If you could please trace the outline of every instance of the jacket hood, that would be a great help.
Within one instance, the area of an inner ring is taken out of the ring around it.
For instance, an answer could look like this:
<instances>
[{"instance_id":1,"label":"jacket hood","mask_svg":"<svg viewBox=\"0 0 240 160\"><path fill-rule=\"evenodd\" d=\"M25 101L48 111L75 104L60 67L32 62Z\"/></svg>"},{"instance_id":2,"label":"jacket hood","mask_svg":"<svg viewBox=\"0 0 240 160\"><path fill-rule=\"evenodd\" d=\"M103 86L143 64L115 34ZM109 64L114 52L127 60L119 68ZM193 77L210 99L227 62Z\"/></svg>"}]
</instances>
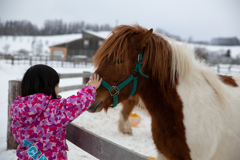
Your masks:
<instances>
[{"instance_id":1,"label":"jacket hood","mask_svg":"<svg viewBox=\"0 0 240 160\"><path fill-rule=\"evenodd\" d=\"M35 94L23 97L19 96L17 96L16 100L12 103L10 113L11 118L16 119L22 124L24 125L28 125L34 122L41 114L46 108L48 104L51 99L51 97L41 93L37 93L39 94Z\"/></svg>"}]
</instances>

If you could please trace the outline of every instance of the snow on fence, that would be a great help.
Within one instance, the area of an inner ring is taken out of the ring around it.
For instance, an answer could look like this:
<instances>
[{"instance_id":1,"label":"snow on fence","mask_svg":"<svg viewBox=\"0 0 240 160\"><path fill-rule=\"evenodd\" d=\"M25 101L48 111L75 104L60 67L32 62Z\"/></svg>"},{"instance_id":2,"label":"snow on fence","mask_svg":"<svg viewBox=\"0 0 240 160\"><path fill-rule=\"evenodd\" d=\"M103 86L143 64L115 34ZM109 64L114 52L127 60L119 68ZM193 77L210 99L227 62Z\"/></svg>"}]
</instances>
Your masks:
<instances>
[{"instance_id":1,"label":"snow on fence","mask_svg":"<svg viewBox=\"0 0 240 160\"><path fill-rule=\"evenodd\" d=\"M93 133L71 123L67 125L67 133L66 137L69 141L88 153L101 160L103 159L106 160L110 159L121 160L129 160L127 159L136 160L150 160L150 158L144 156L132 151L112 142ZM15 81L11 80L13 81L9 81L8 108L8 119L7 142L7 149L16 149L18 144L17 143L14 139L12 134L10 130L10 124L12 120L9 115L10 115L10 108L12 103L15 99L17 95L20 95L21 91L21 81ZM89 80L89 77L94 73L87 72L83 72L85 73L73 74L59 74L59 75L61 79L66 78L82 77L83 79L83 83L82 85L78 85L65 87L60 87L59 90L61 92L70 90L77 89L84 87L85 85Z\"/></svg>"}]
</instances>

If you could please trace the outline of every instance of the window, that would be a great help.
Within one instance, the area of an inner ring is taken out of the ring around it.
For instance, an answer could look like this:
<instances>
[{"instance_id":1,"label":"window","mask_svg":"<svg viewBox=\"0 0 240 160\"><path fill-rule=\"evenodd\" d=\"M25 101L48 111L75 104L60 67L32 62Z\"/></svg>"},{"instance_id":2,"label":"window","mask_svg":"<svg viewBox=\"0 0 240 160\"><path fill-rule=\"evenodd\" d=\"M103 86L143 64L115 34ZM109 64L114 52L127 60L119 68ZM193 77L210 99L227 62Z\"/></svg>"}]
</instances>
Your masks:
<instances>
[{"instance_id":1,"label":"window","mask_svg":"<svg viewBox=\"0 0 240 160\"><path fill-rule=\"evenodd\" d=\"M101 46L103 42L104 41L100 40L98 42L98 46Z\"/></svg>"},{"instance_id":2,"label":"window","mask_svg":"<svg viewBox=\"0 0 240 160\"><path fill-rule=\"evenodd\" d=\"M84 40L83 43L84 47L88 47L89 45L89 40Z\"/></svg>"},{"instance_id":3,"label":"window","mask_svg":"<svg viewBox=\"0 0 240 160\"><path fill-rule=\"evenodd\" d=\"M63 57L64 55L64 50L60 49L53 49L53 53L52 51L54 57Z\"/></svg>"}]
</instances>

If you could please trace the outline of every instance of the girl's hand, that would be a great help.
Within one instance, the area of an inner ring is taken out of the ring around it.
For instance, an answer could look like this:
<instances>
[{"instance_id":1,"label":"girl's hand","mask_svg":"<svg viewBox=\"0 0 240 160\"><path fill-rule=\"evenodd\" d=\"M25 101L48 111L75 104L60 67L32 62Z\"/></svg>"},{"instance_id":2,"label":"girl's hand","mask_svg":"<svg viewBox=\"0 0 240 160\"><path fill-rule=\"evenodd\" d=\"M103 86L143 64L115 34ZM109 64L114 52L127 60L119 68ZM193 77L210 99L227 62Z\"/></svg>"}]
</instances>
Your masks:
<instances>
[{"instance_id":1,"label":"girl's hand","mask_svg":"<svg viewBox=\"0 0 240 160\"><path fill-rule=\"evenodd\" d=\"M98 74L96 75L95 73L94 75L90 77L90 81L86 84L94 86L97 90L101 84L102 80L102 77L99 81L99 75Z\"/></svg>"}]
</instances>

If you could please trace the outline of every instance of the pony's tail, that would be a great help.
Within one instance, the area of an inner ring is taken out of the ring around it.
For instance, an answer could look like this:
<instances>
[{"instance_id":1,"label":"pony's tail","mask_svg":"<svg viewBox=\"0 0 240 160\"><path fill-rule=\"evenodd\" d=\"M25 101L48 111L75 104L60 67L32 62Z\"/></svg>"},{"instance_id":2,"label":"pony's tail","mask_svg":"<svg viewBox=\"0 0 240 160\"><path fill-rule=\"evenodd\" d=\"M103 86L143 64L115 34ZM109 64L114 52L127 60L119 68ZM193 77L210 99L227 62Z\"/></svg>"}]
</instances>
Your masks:
<instances>
[{"instance_id":1,"label":"pony's tail","mask_svg":"<svg viewBox=\"0 0 240 160\"><path fill-rule=\"evenodd\" d=\"M219 98L223 105L225 106L227 105L226 96L225 87L221 82L221 81L216 74L212 69L207 68L203 67L206 69L203 69L201 73L202 75L210 85L211 86L212 86Z\"/></svg>"}]
</instances>

